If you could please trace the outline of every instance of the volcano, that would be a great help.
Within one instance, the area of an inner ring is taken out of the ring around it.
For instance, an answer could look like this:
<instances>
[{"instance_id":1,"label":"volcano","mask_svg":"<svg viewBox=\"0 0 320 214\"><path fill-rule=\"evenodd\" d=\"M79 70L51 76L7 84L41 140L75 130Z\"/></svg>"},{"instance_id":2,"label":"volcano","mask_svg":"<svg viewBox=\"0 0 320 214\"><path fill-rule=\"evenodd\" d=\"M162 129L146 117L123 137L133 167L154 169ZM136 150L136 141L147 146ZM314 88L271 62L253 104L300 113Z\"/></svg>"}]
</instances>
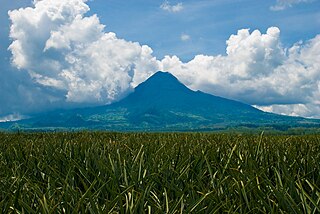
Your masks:
<instances>
[{"instance_id":1,"label":"volcano","mask_svg":"<svg viewBox=\"0 0 320 214\"><path fill-rule=\"evenodd\" d=\"M291 117L264 112L244 103L216 96L199 91L193 91L180 82L177 78L170 73L159 71L135 88L133 92L123 99L113 104L95 107L67 110L56 111L39 115L26 120L3 123L0 126L9 129L17 128L22 129L78 129L101 130L130 131L186 131L217 130L240 127L270 127L283 129L293 127L316 127L320 124L318 120L314 120L297 117Z\"/></svg>"}]
</instances>

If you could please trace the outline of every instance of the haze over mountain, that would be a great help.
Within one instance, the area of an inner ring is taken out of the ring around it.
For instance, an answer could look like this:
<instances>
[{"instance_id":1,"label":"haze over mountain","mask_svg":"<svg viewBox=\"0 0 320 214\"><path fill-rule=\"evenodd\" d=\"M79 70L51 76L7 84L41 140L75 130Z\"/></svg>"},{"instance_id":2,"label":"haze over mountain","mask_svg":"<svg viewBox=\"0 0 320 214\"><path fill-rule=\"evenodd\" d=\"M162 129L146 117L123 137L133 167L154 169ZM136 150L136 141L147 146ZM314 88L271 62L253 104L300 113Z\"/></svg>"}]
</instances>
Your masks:
<instances>
[{"instance_id":1,"label":"haze over mountain","mask_svg":"<svg viewBox=\"0 0 320 214\"><path fill-rule=\"evenodd\" d=\"M245 126L249 127L270 126L284 126L288 127L307 126L315 126L320 123L316 120L312 120L296 117L283 116L264 112L246 104L216 96L211 95L198 91L192 91L184 85L175 77L171 73L159 71L135 88L134 92L118 102L110 105L70 110L61 110L38 115L29 119L13 122L2 123L1 127L12 129L20 128L25 129L77 129L120 130L166 131L211 130L224 129L230 127L234 127Z\"/></svg>"}]
</instances>

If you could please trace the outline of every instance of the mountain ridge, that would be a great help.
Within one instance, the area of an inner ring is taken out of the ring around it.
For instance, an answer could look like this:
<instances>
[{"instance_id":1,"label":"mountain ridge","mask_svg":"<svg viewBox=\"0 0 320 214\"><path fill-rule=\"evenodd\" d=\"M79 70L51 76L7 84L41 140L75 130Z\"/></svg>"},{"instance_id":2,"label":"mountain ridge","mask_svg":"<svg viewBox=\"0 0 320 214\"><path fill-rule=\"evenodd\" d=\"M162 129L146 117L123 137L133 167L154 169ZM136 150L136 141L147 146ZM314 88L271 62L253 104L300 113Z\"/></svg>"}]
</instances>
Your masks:
<instances>
[{"instance_id":1,"label":"mountain ridge","mask_svg":"<svg viewBox=\"0 0 320 214\"><path fill-rule=\"evenodd\" d=\"M18 127L22 129L53 129L57 128L68 129L86 129L101 130L132 131L136 130L145 131L154 131L207 130L226 129L230 127L237 127L242 126L253 127L284 126L282 127L319 126L319 121L296 117L285 116L264 112L249 105L236 101L216 96L199 91L193 91L180 82L172 73L159 71L137 86L132 93L118 102L108 105L78 109L57 111L43 114L34 118L8 123L6 128ZM5 127L2 123L0 127Z\"/></svg>"}]
</instances>

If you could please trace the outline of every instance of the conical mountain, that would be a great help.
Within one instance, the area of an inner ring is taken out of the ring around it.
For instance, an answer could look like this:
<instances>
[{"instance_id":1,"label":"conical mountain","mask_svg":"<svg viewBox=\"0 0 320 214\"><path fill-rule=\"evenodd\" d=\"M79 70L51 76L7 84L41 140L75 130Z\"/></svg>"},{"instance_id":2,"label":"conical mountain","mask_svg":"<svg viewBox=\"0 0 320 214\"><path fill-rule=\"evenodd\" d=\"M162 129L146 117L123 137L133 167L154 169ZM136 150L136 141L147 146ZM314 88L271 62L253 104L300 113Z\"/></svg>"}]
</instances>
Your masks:
<instances>
[{"instance_id":1,"label":"conical mountain","mask_svg":"<svg viewBox=\"0 0 320 214\"><path fill-rule=\"evenodd\" d=\"M184 105L184 97L190 95L190 92L193 92L180 82L176 77L171 74L167 72L161 72L159 71L153 75L148 79L136 87L133 93L128 96L118 103L118 105L125 105L128 107L134 106L138 108L142 108L155 107L159 108L170 107L177 105Z\"/></svg>"},{"instance_id":2,"label":"conical mountain","mask_svg":"<svg viewBox=\"0 0 320 214\"><path fill-rule=\"evenodd\" d=\"M35 129L59 128L66 129L75 128L113 130L133 130L172 131L185 130L212 130L243 126L252 127L279 127L318 126L320 121L294 117L282 116L261 111L249 105L235 101L197 91L190 90L175 77L171 73L159 71L135 88L133 93L116 103L110 105L65 111L58 111L45 114L27 120L15 122L14 126Z\"/></svg>"},{"instance_id":3,"label":"conical mountain","mask_svg":"<svg viewBox=\"0 0 320 214\"><path fill-rule=\"evenodd\" d=\"M184 85L174 76L171 73L159 71L135 88L134 92L115 105L118 106L142 113L151 109L163 112L166 111L182 114L189 114L195 116L200 116L204 118L224 119L225 115L229 115L235 117L246 114L246 115L251 114L264 113L259 110L254 108L251 106L235 101L207 94L200 91L192 91ZM133 112L131 113L135 114L138 112Z\"/></svg>"}]
</instances>

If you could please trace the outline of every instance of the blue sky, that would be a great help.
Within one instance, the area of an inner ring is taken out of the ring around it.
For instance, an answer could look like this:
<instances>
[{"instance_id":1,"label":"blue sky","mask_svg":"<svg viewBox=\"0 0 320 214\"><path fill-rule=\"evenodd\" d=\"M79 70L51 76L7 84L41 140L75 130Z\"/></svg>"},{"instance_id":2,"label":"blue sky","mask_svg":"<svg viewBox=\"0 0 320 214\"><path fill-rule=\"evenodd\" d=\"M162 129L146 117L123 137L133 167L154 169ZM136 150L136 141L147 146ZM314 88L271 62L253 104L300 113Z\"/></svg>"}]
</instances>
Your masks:
<instances>
[{"instance_id":1,"label":"blue sky","mask_svg":"<svg viewBox=\"0 0 320 214\"><path fill-rule=\"evenodd\" d=\"M95 0L89 3L91 10L91 14L95 13L99 15L101 22L105 24L107 31L116 32L119 37L127 40L140 42L142 44L146 44L153 48L154 52L157 57L161 58L165 55L176 55L185 60L190 60L197 54L207 54L212 55L221 54L225 54L225 41L238 30L244 28L257 29L264 31L271 26L278 26L281 30L281 40L285 46L289 46L300 40L306 40L312 38L319 33L320 23L320 1L316 1L308 3L300 3L279 11L274 11L269 8L276 5L276 1L270 0L204 0L170 1L170 5L175 5L181 2L183 6L182 10L178 12L170 12L163 10L159 7L165 1L147 0L130 0L126 1L108 0ZM192 38L186 42L180 41L181 34L187 34Z\"/></svg>"},{"instance_id":2,"label":"blue sky","mask_svg":"<svg viewBox=\"0 0 320 214\"><path fill-rule=\"evenodd\" d=\"M98 105L114 102L132 91L134 87L158 70L169 70L190 88L241 101L258 107L264 110L285 114L320 118L319 98L320 90L319 50L320 0L196 0L179 1L133 0L94 0L90 1L80 0L57 1L45 0L32 2L31 0L4 0L0 9L0 83L0 103L0 120L4 120L53 109ZM60 22L50 15L48 11L63 8L72 13L61 13ZM16 11L9 16L8 10ZM7 48L16 41L16 45Z\"/></svg>"}]
</instances>

